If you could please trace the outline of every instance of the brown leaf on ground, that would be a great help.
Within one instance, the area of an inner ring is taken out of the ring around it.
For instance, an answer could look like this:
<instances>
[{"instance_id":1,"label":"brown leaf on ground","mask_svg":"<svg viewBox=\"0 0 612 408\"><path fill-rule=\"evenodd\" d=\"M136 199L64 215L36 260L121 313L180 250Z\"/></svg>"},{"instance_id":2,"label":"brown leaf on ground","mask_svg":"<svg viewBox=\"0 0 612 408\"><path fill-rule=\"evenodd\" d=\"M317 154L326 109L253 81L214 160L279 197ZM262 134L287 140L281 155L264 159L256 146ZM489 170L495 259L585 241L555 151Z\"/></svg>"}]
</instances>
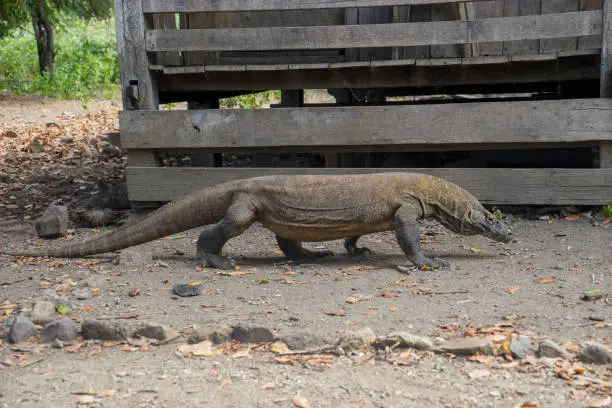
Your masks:
<instances>
[{"instance_id":1,"label":"brown leaf on ground","mask_svg":"<svg viewBox=\"0 0 612 408\"><path fill-rule=\"evenodd\" d=\"M580 216L578 215L569 215L564 217L564 220L571 221L576 221L580 219Z\"/></svg>"},{"instance_id":2,"label":"brown leaf on ground","mask_svg":"<svg viewBox=\"0 0 612 408\"><path fill-rule=\"evenodd\" d=\"M400 294L399 293L383 291L384 292L380 292L375 296L379 297L388 298L399 298L400 296Z\"/></svg>"},{"instance_id":3,"label":"brown leaf on ground","mask_svg":"<svg viewBox=\"0 0 612 408\"><path fill-rule=\"evenodd\" d=\"M336 312L332 311L328 311L323 313L330 316L337 316L341 317L346 316L346 313L341 311Z\"/></svg>"},{"instance_id":4,"label":"brown leaf on ground","mask_svg":"<svg viewBox=\"0 0 612 408\"><path fill-rule=\"evenodd\" d=\"M513 293L519 290L520 290L520 286L513 286L509 288L504 291L506 293Z\"/></svg>"},{"instance_id":5,"label":"brown leaf on ground","mask_svg":"<svg viewBox=\"0 0 612 408\"><path fill-rule=\"evenodd\" d=\"M521 408L530 407L537 407L537 402L529 401L524 401L520 406Z\"/></svg>"},{"instance_id":6,"label":"brown leaf on ground","mask_svg":"<svg viewBox=\"0 0 612 408\"><path fill-rule=\"evenodd\" d=\"M366 295L354 295L345 299L345 302L352 304L367 300L371 300L372 298L372 296Z\"/></svg>"},{"instance_id":7,"label":"brown leaf on ground","mask_svg":"<svg viewBox=\"0 0 612 408\"><path fill-rule=\"evenodd\" d=\"M291 400L294 405L299 408L312 408L312 406L306 398L302 396L298 395L296 395Z\"/></svg>"},{"instance_id":8,"label":"brown leaf on ground","mask_svg":"<svg viewBox=\"0 0 612 408\"><path fill-rule=\"evenodd\" d=\"M544 278L543 277L539 278L537 278L532 282L535 284L547 284L556 282L557 278L554 276L550 277Z\"/></svg>"}]
</instances>

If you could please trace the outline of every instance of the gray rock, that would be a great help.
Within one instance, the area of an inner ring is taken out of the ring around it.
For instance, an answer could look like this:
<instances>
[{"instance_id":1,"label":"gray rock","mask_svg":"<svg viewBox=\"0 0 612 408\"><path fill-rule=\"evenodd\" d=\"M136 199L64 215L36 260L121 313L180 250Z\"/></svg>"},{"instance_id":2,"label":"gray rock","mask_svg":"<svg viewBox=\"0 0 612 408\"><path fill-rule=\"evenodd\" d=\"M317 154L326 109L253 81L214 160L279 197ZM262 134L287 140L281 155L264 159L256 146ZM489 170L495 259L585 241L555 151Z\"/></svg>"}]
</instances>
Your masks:
<instances>
[{"instance_id":1,"label":"gray rock","mask_svg":"<svg viewBox=\"0 0 612 408\"><path fill-rule=\"evenodd\" d=\"M53 342L56 340L65 341L63 342L75 340L79 332L77 324L73 320L69 319L59 319L51 322L44 326L41 333L43 338L43 342L47 343L49 342Z\"/></svg>"},{"instance_id":2,"label":"gray rock","mask_svg":"<svg viewBox=\"0 0 612 408\"><path fill-rule=\"evenodd\" d=\"M31 320L36 324L46 324L53 320L55 316L56 311L54 302L44 300L40 300L35 302L32 309L31 316Z\"/></svg>"},{"instance_id":3,"label":"gray rock","mask_svg":"<svg viewBox=\"0 0 612 408\"><path fill-rule=\"evenodd\" d=\"M25 340L29 337L37 334L37 329L34 323L27 317L21 315L17 315L13 320L10 326L9 331L8 338L11 343L17 343L21 342Z\"/></svg>"},{"instance_id":4,"label":"gray rock","mask_svg":"<svg viewBox=\"0 0 612 408\"><path fill-rule=\"evenodd\" d=\"M430 350L434 348L434 344L429 338L415 335L407 332L395 332L385 336L379 337L375 340L377 344L383 344L387 346L392 346L396 345L401 348L412 348L422 350Z\"/></svg>"},{"instance_id":5,"label":"gray rock","mask_svg":"<svg viewBox=\"0 0 612 408\"><path fill-rule=\"evenodd\" d=\"M131 335L133 330L127 323L120 321L101 321L93 319L85 319L82 324L81 331L85 339L112 340L112 341L125 340L132 336Z\"/></svg>"},{"instance_id":6,"label":"gray rock","mask_svg":"<svg viewBox=\"0 0 612 408\"><path fill-rule=\"evenodd\" d=\"M535 355L535 351L532 346L530 338L528 336L520 335L516 337L511 338L510 343L510 348L511 354L513 358L520 359L524 358L529 355Z\"/></svg>"},{"instance_id":7,"label":"gray rock","mask_svg":"<svg viewBox=\"0 0 612 408\"><path fill-rule=\"evenodd\" d=\"M546 339L539 342L537 353L537 357L561 358L567 358L567 352L556 343L549 339Z\"/></svg>"},{"instance_id":8,"label":"gray rock","mask_svg":"<svg viewBox=\"0 0 612 408\"><path fill-rule=\"evenodd\" d=\"M79 300L86 300L90 298L91 297L91 293L90 289L86 288L81 288L73 290L72 294Z\"/></svg>"},{"instance_id":9,"label":"gray rock","mask_svg":"<svg viewBox=\"0 0 612 408\"><path fill-rule=\"evenodd\" d=\"M362 347L371 345L375 341L376 337L372 329L367 327L354 331L350 330L343 332L336 342L336 345L342 348L347 349L357 349Z\"/></svg>"},{"instance_id":10,"label":"gray rock","mask_svg":"<svg viewBox=\"0 0 612 408\"><path fill-rule=\"evenodd\" d=\"M152 252L150 251L140 250L140 251L128 249L125 249L121 251L119 258L119 262L120 266L127 268L142 267L153 263Z\"/></svg>"},{"instance_id":11,"label":"gray rock","mask_svg":"<svg viewBox=\"0 0 612 408\"><path fill-rule=\"evenodd\" d=\"M69 225L69 215L67 207L52 204L48 207L40 218L35 221L35 228L38 235L43 238L55 238L64 235Z\"/></svg>"},{"instance_id":12,"label":"gray rock","mask_svg":"<svg viewBox=\"0 0 612 408\"><path fill-rule=\"evenodd\" d=\"M594 314L589 316L589 320L596 321L606 321L606 318L602 315Z\"/></svg>"},{"instance_id":13,"label":"gray rock","mask_svg":"<svg viewBox=\"0 0 612 408\"><path fill-rule=\"evenodd\" d=\"M464 338L466 339L451 340L444 342L440 347L440 351L451 353L457 355L467 355L469 356L478 353L485 355L489 355L493 353L493 349L489 340L478 338Z\"/></svg>"},{"instance_id":14,"label":"gray rock","mask_svg":"<svg viewBox=\"0 0 612 408\"><path fill-rule=\"evenodd\" d=\"M173 286L172 293L175 295L181 297L186 297L197 296L201 295L202 291L201 285L176 284Z\"/></svg>"},{"instance_id":15,"label":"gray rock","mask_svg":"<svg viewBox=\"0 0 612 408\"><path fill-rule=\"evenodd\" d=\"M221 325L214 327L202 327L204 328L196 327L190 335L188 339L188 344L194 344L199 343L203 341L210 341L215 344L219 344L224 343L231 340L234 328L230 325Z\"/></svg>"},{"instance_id":16,"label":"gray rock","mask_svg":"<svg viewBox=\"0 0 612 408\"><path fill-rule=\"evenodd\" d=\"M578 358L581 362L585 363L594 364L608 364L612 363L612 353L608 350L606 346L595 342L591 342L588 344L579 351Z\"/></svg>"},{"instance_id":17,"label":"gray rock","mask_svg":"<svg viewBox=\"0 0 612 408\"><path fill-rule=\"evenodd\" d=\"M290 350L305 350L334 344L333 338L320 335L310 332L303 331L305 332L297 332L288 334L281 337L278 339L288 346Z\"/></svg>"},{"instance_id":18,"label":"gray rock","mask_svg":"<svg viewBox=\"0 0 612 408\"><path fill-rule=\"evenodd\" d=\"M263 327L253 327L238 325L233 328L232 335L232 339L236 340L242 343L252 343L265 342L274 340L274 336L272 332L267 328Z\"/></svg>"},{"instance_id":19,"label":"gray rock","mask_svg":"<svg viewBox=\"0 0 612 408\"><path fill-rule=\"evenodd\" d=\"M171 340L176 338L180 336L179 332L170 327L166 325L153 322L149 322L139 325L133 333L133 337L145 337L150 339L154 339L162 341Z\"/></svg>"}]
</instances>

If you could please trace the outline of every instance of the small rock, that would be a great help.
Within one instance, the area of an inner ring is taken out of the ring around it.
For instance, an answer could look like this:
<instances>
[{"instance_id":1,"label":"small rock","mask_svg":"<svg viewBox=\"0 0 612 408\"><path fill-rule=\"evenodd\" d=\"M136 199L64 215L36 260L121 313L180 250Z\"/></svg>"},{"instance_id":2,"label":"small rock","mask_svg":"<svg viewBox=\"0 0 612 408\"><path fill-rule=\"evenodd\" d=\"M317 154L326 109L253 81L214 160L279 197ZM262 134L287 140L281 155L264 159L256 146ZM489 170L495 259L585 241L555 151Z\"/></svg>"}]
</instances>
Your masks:
<instances>
[{"instance_id":1,"label":"small rock","mask_svg":"<svg viewBox=\"0 0 612 408\"><path fill-rule=\"evenodd\" d=\"M239 325L233 328L232 335L232 339L236 340L242 343L252 343L265 342L274 340L274 336L272 332L267 328L263 327L251 327Z\"/></svg>"},{"instance_id":2,"label":"small rock","mask_svg":"<svg viewBox=\"0 0 612 408\"><path fill-rule=\"evenodd\" d=\"M172 328L166 325L153 322L147 322L138 327L133 333L133 337L145 337L150 339L154 339L162 341L174 339L180 336L178 332Z\"/></svg>"},{"instance_id":3,"label":"small rock","mask_svg":"<svg viewBox=\"0 0 612 408\"><path fill-rule=\"evenodd\" d=\"M535 352L532 346L529 336L519 335L519 337L515 337L511 338L510 343L510 349L512 357L517 359L521 359L526 357L529 355L535 355Z\"/></svg>"},{"instance_id":4,"label":"small rock","mask_svg":"<svg viewBox=\"0 0 612 408\"><path fill-rule=\"evenodd\" d=\"M202 292L201 285L179 284L175 284L172 290L173 294L180 297L184 297L199 296Z\"/></svg>"},{"instance_id":5,"label":"small rock","mask_svg":"<svg viewBox=\"0 0 612 408\"><path fill-rule=\"evenodd\" d=\"M60 142L68 144L74 142L74 138L72 137L63 137L59 139L60 141Z\"/></svg>"},{"instance_id":6,"label":"small rock","mask_svg":"<svg viewBox=\"0 0 612 408\"><path fill-rule=\"evenodd\" d=\"M537 355L538 357L561 358L567 358L567 352L557 344L549 339L545 339L540 342L538 346Z\"/></svg>"},{"instance_id":7,"label":"small rock","mask_svg":"<svg viewBox=\"0 0 612 408\"><path fill-rule=\"evenodd\" d=\"M33 139L30 143L28 147L29 152L34 153L40 153L44 152L44 147L43 143L39 140L37 139Z\"/></svg>"},{"instance_id":8,"label":"small rock","mask_svg":"<svg viewBox=\"0 0 612 408\"><path fill-rule=\"evenodd\" d=\"M385 336L377 338L375 342L382 344L386 346L392 346L396 345L401 348L412 348L422 350L429 350L433 349L434 345L432 341L429 338L415 335L407 332L396 332Z\"/></svg>"},{"instance_id":9,"label":"small rock","mask_svg":"<svg viewBox=\"0 0 612 408\"><path fill-rule=\"evenodd\" d=\"M357 349L362 347L371 345L375 341L376 337L372 329L366 327L359 330L351 331L353 330L346 331L339 337L335 344L340 347L346 349Z\"/></svg>"},{"instance_id":10,"label":"small rock","mask_svg":"<svg viewBox=\"0 0 612 408\"><path fill-rule=\"evenodd\" d=\"M588 316L590 317L588 318L593 321L606 321L606 318L604 316L600 315L594 315L596 314Z\"/></svg>"},{"instance_id":11,"label":"small rock","mask_svg":"<svg viewBox=\"0 0 612 408\"><path fill-rule=\"evenodd\" d=\"M77 324L73 320L69 319L59 319L51 322L44 326L41 333L43 337L43 342L52 342L57 339L64 341L71 341L76 339L79 330Z\"/></svg>"},{"instance_id":12,"label":"small rock","mask_svg":"<svg viewBox=\"0 0 612 408\"><path fill-rule=\"evenodd\" d=\"M11 130L6 130L3 135L8 138L17 138L18 136L18 135L15 131Z\"/></svg>"},{"instance_id":13,"label":"small rock","mask_svg":"<svg viewBox=\"0 0 612 408\"><path fill-rule=\"evenodd\" d=\"M147 265L153 264L152 253L151 251L146 251L140 250L140 251L128 249L125 249L121 251L119 258L119 263L122 267L129 268L139 267L143 267Z\"/></svg>"},{"instance_id":14,"label":"small rock","mask_svg":"<svg viewBox=\"0 0 612 408\"><path fill-rule=\"evenodd\" d=\"M203 341L210 341L215 344L219 344L224 343L231 340L234 327L230 325L221 325L214 327L202 328L196 327L190 335L188 339L188 344L194 344L199 343Z\"/></svg>"},{"instance_id":15,"label":"small rock","mask_svg":"<svg viewBox=\"0 0 612 408\"><path fill-rule=\"evenodd\" d=\"M131 337L132 330L125 322L117 321L101 321L93 319L84 319L81 330L85 339L112 340L112 341L125 340Z\"/></svg>"},{"instance_id":16,"label":"small rock","mask_svg":"<svg viewBox=\"0 0 612 408\"><path fill-rule=\"evenodd\" d=\"M14 343L18 343L24 341L29 337L37 334L37 329L34 323L27 317L21 315L17 315L13 320L10 326L8 337L10 342Z\"/></svg>"},{"instance_id":17,"label":"small rock","mask_svg":"<svg viewBox=\"0 0 612 408\"><path fill-rule=\"evenodd\" d=\"M55 318L55 314L56 310L55 307L55 303L45 300L35 301L31 314L31 320L36 324L47 324Z\"/></svg>"},{"instance_id":18,"label":"small rock","mask_svg":"<svg viewBox=\"0 0 612 408\"><path fill-rule=\"evenodd\" d=\"M138 288L129 288L128 291L128 296L131 297L135 297L140 295L140 289Z\"/></svg>"},{"instance_id":19,"label":"small rock","mask_svg":"<svg viewBox=\"0 0 612 408\"><path fill-rule=\"evenodd\" d=\"M69 216L67 207L52 204L48 207L40 218L35 221L35 228L38 235L43 238L56 238L65 234L69 225Z\"/></svg>"},{"instance_id":20,"label":"small rock","mask_svg":"<svg viewBox=\"0 0 612 408\"><path fill-rule=\"evenodd\" d=\"M440 347L442 351L458 355L473 355L477 353L488 355L492 354L493 350L491 344L488 339L474 338L465 338L467 339L450 340L443 343Z\"/></svg>"},{"instance_id":21,"label":"small rock","mask_svg":"<svg viewBox=\"0 0 612 408\"><path fill-rule=\"evenodd\" d=\"M591 342L587 346L583 348L579 351L578 358L581 362L585 363L594 364L608 364L612 363L612 354L607 348L607 347L599 343Z\"/></svg>"},{"instance_id":22,"label":"small rock","mask_svg":"<svg viewBox=\"0 0 612 408\"><path fill-rule=\"evenodd\" d=\"M86 300L90 298L91 296L91 292L89 289L85 288L81 288L73 291L72 294L79 300Z\"/></svg>"},{"instance_id":23,"label":"small rock","mask_svg":"<svg viewBox=\"0 0 612 408\"><path fill-rule=\"evenodd\" d=\"M83 395L85 396L81 396L78 401L78 405L89 405L95 402L95 398L93 396L89 395Z\"/></svg>"},{"instance_id":24,"label":"small rock","mask_svg":"<svg viewBox=\"0 0 612 408\"><path fill-rule=\"evenodd\" d=\"M279 340L286 344L290 350L305 350L313 348L321 347L333 344L333 340L331 337L327 337L315 334L311 332L298 332L285 335L279 338Z\"/></svg>"}]
</instances>

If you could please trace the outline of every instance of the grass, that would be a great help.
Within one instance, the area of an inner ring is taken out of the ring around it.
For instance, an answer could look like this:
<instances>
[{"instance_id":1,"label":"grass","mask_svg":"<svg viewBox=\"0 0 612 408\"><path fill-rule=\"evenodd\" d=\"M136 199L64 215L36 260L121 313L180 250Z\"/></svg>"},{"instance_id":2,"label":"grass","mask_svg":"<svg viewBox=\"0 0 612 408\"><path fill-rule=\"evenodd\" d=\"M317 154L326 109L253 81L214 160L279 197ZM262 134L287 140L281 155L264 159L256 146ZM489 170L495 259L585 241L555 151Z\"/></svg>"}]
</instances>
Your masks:
<instances>
[{"instance_id":1,"label":"grass","mask_svg":"<svg viewBox=\"0 0 612 408\"><path fill-rule=\"evenodd\" d=\"M88 21L65 15L60 24L55 27L55 65L53 77L39 75L35 37L32 29L27 26L14 30L8 35L0 39L0 89L8 92L37 94L68 99L86 99L96 97L109 97L117 91L119 84L119 71L117 59L114 23L112 19L97 21Z\"/></svg>"}]
</instances>

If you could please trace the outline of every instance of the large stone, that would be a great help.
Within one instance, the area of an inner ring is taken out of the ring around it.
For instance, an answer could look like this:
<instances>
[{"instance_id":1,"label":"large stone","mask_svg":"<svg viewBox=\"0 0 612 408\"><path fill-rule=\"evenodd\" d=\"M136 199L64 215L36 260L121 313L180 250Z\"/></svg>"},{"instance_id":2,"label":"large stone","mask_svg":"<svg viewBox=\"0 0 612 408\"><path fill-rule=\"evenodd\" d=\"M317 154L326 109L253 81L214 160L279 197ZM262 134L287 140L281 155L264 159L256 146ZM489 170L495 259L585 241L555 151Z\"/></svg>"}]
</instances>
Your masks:
<instances>
[{"instance_id":1,"label":"large stone","mask_svg":"<svg viewBox=\"0 0 612 408\"><path fill-rule=\"evenodd\" d=\"M54 319L56 311L55 307L55 303L45 300L35 301L31 313L31 320L36 324L41 324L43 325L48 323Z\"/></svg>"},{"instance_id":2,"label":"large stone","mask_svg":"<svg viewBox=\"0 0 612 408\"><path fill-rule=\"evenodd\" d=\"M415 335L407 332L395 332L385 336L379 337L375 340L377 344L383 344L387 346L394 346L402 348L412 348L422 350L430 350L434 348L434 344L429 338Z\"/></svg>"},{"instance_id":3,"label":"large stone","mask_svg":"<svg viewBox=\"0 0 612 408\"><path fill-rule=\"evenodd\" d=\"M319 335L315 333L303 331L305 332L300 332L290 333L280 337L279 340L287 345L290 350L305 350L332 345L333 341L332 337Z\"/></svg>"},{"instance_id":4,"label":"large stone","mask_svg":"<svg viewBox=\"0 0 612 408\"><path fill-rule=\"evenodd\" d=\"M37 329L34 323L27 317L21 315L17 315L13 320L10 326L9 331L8 337L10 342L14 343L18 343L25 340L29 337L37 334Z\"/></svg>"},{"instance_id":5,"label":"large stone","mask_svg":"<svg viewBox=\"0 0 612 408\"><path fill-rule=\"evenodd\" d=\"M337 341L336 340L336 345L342 348L351 350L352 349L357 349L366 346L370 346L374 342L376 338L375 334L372 329L367 327L357 330L348 330L341 334Z\"/></svg>"},{"instance_id":6,"label":"large stone","mask_svg":"<svg viewBox=\"0 0 612 408\"><path fill-rule=\"evenodd\" d=\"M210 341L215 344L219 344L224 343L232 339L232 335L234 328L230 325L221 325L214 327L196 327L190 335L188 339L188 344L194 344L199 343L203 341Z\"/></svg>"},{"instance_id":7,"label":"large stone","mask_svg":"<svg viewBox=\"0 0 612 408\"><path fill-rule=\"evenodd\" d=\"M535 355L535 352L532 346L529 336L519 335L520 336L511 338L510 343L510 349L512 357L518 359L522 359L530 355Z\"/></svg>"},{"instance_id":8,"label":"large stone","mask_svg":"<svg viewBox=\"0 0 612 408\"><path fill-rule=\"evenodd\" d=\"M234 327L232 333L232 339L236 340L242 343L253 343L266 342L274 340L274 336L272 332L267 328L263 327L252 327L239 325Z\"/></svg>"},{"instance_id":9,"label":"large stone","mask_svg":"<svg viewBox=\"0 0 612 408\"><path fill-rule=\"evenodd\" d=\"M150 339L154 339L162 341L171 340L176 338L180 336L179 332L166 325L153 322L148 322L139 325L133 333L133 337L145 337Z\"/></svg>"},{"instance_id":10,"label":"large stone","mask_svg":"<svg viewBox=\"0 0 612 408\"><path fill-rule=\"evenodd\" d=\"M612 354L605 345L593 342L591 342L588 344L579 351L578 358L581 362L591 364L608 364L612 363Z\"/></svg>"},{"instance_id":11,"label":"large stone","mask_svg":"<svg viewBox=\"0 0 612 408\"><path fill-rule=\"evenodd\" d=\"M449 353L457 355L473 355L477 353L488 355L493 353L493 349L489 340L480 338L463 338L465 339L450 340L445 342L440 346L440 350Z\"/></svg>"},{"instance_id":12,"label":"large stone","mask_svg":"<svg viewBox=\"0 0 612 408\"><path fill-rule=\"evenodd\" d=\"M55 340L59 340L64 342L73 340L77 337L79 330L77 324L73 320L69 319L59 319L51 322L45 325L41 333L43 338L43 342L54 342Z\"/></svg>"},{"instance_id":13,"label":"large stone","mask_svg":"<svg viewBox=\"0 0 612 408\"><path fill-rule=\"evenodd\" d=\"M556 343L550 339L546 339L539 342L537 353L537 357L560 358L567 358L567 352Z\"/></svg>"},{"instance_id":14,"label":"large stone","mask_svg":"<svg viewBox=\"0 0 612 408\"><path fill-rule=\"evenodd\" d=\"M43 238L56 238L65 234L69 225L69 215L67 207L52 204L48 207L40 218L35 221L35 228L38 235Z\"/></svg>"},{"instance_id":15,"label":"large stone","mask_svg":"<svg viewBox=\"0 0 612 408\"><path fill-rule=\"evenodd\" d=\"M92 339L116 341L125 340L132 336L132 328L127 323L120 321L103 321L92 319L84 319L81 330L85 339Z\"/></svg>"}]
</instances>

